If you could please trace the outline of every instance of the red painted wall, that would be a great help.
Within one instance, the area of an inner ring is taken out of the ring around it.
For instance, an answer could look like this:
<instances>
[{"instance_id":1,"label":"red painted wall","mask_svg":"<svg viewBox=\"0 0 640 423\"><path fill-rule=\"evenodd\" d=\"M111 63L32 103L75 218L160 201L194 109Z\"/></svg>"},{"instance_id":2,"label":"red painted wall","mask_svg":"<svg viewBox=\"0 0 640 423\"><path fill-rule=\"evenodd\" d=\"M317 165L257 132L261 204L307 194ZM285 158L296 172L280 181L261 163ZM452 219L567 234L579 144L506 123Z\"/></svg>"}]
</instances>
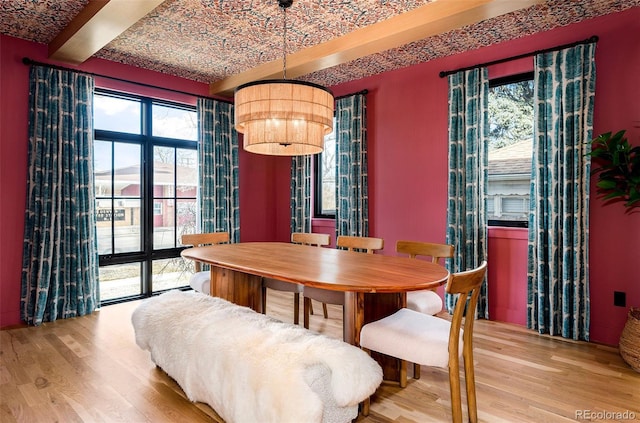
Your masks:
<instances>
[{"instance_id":1,"label":"red painted wall","mask_svg":"<svg viewBox=\"0 0 640 423\"><path fill-rule=\"evenodd\" d=\"M240 196L241 242L260 241L273 241L290 242L290 225L289 192L291 159L287 157L271 157L248 153L241 149L239 161L240 172Z\"/></svg>"},{"instance_id":2,"label":"red painted wall","mask_svg":"<svg viewBox=\"0 0 640 423\"><path fill-rule=\"evenodd\" d=\"M525 326L527 322L527 256L528 230L521 228L506 228L490 227L488 231L488 242L487 261L492 264L488 269L488 291L489 315L491 320L509 322Z\"/></svg>"},{"instance_id":3,"label":"red painted wall","mask_svg":"<svg viewBox=\"0 0 640 423\"><path fill-rule=\"evenodd\" d=\"M370 234L385 238L385 254L393 254L396 241L400 239L430 240L440 242L445 240L447 186L447 81L438 77L440 70L450 70L580 40L595 34L600 36L596 54L597 70L596 99L594 119L595 133L626 128L631 142L640 146L640 87L636 76L640 74L640 7L550 31L333 87L337 96L368 89L368 117L370 208ZM43 61L46 47L2 36L0 59L2 73L0 103L2 124L0 184L1 212L0 261L0 326L17 323L19 300L20 270L26 165L27 109L27 68L18 62L25 55ZM640 277L636 269L640 256L640 213L625 214L621 205L604 205L594 195L591 203L590 234L591 336L593 341L616 345L626 318L627 308L613 307L613 290L627 292L627 305L640 306ZM241 240L289 240L289 159L258 156L242 152L240 156ZM520 313L526 293L526 243L507 230L489 240L490 287L495 317L522 324ZM119 71L121 77L162 84L190 84L184 80L102 61L92 61L85 65L96 72ZM531 65L529 60L489 69L492 77L521 72Z\"/></svg>"}]
</instances>

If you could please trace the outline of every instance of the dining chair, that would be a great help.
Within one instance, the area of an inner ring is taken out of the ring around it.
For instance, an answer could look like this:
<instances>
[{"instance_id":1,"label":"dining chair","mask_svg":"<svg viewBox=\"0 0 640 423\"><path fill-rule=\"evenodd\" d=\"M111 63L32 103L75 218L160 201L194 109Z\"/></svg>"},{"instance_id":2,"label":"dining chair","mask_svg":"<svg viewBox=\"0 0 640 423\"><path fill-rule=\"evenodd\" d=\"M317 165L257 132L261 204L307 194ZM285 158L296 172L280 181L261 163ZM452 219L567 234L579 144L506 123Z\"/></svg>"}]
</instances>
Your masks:
<instances>
[{"instance_id":1,"label":"dining chair","mask_svg":"<svg viewBox=\"0 0 640 423\"><path fill-rule=\"evenodd\" d=\"M325 318L328 318L327 304L341 305L344 306L345 300L344 292L328 290L314 287L304 287L303 296L304 294L304 327L308 329L310 314L312 314L311 307L311 300L316 300L321 302L323 306L323 313ZM338 236L336 243L337 248L347 249L349 251L358 251L365 252L369 254L373 254L377 250L384 248L384 242L382 238L370 237L348 236Z\"/></svg>"},{"instance_id":2,"label":"dining chair","mask_svg":"<svg viewBox=\"0 0 640 423\"><path fill-rule=\"evenodd\" d=\"M396 252L402 254L407 254L411 258L415 258L419 256L430 257L433 263L439 263L441 259L446 259L453 258L454 252L454 246L447 244L440 244L436 243L399 240L396 244ZM434 315L440 312L443 307L443 302L435 288L431 290L411 291L407 293L407 308L427 314Z\"/></svg>"},{"instance_id":3,"label":"dining chair","mask_svg":"<svg viewBox=\"0 0 640 423\"><path fill-rule=\"evenodd\" d=\"M262 283L262 314L266 313L266 306L267 288L279 291L290 292L294 292L294 324L299 324L299 309L300 295L303 291L303 285L278 280L270 278L263 278ZM291 243L320 247L330 245L330 234L314 233L307 233L295 232L291 234Z\"/></svg>"},{"instance_id":4,"label":"dining chair","mask_svg":"<svg viewBox=\"0 0 640 423\"><path fill-rule=\"evenodd\" d=\"M360 335L360 346L369 353L373 351L422 365L448 368L453 422L458 423L462 422L462 412L460 384L460 356L463 356L469 421L477 423L477 411L472 341L477 302L486 273L487 264L484 260L479 267L472 270L450 274L445 289L448 294L457 294L456 302L451 320L438 317L403 308L391 315L363 326ZM363 403L363 415L369 415L370 398ZM406 381L406 365L401 370L405 375ZM462 322L464 316L464 328Z\"/></svg>"},{"instance_id":5,"label":"dining chair","mask_svg":"<svg viewBox=\"0 0 640 423\"><path fill-rule=\"evenodd\" d=\"M415 258L419 256L430 257L433 263L439 263L440 259L453 258L454 252L454 245L425 242L399 240L396 244L396 252L403 254L408 254L410 258ZM426 314L434 315L440 312L443 307L443 302L435 288L431 290L424 290L407 292L407 308ZM420 378L420 365L414 363L413 376L416 380Z\"/></svg>"},{"instance_id":6,"label":"dining chair","mask_svg":"<svg viewBox=\"0 0 640 423\"><path fill-rule=\"evenodd\" d=\"M210 233L185 234L181 236L181 244L194 247L226 243L230 242L230 237L228 232L208 232ZM190 278L189 285L196 291L210 295L210 270L202 271L201 262L195 262L195 273Z\"/></svg>"}]
</instances>

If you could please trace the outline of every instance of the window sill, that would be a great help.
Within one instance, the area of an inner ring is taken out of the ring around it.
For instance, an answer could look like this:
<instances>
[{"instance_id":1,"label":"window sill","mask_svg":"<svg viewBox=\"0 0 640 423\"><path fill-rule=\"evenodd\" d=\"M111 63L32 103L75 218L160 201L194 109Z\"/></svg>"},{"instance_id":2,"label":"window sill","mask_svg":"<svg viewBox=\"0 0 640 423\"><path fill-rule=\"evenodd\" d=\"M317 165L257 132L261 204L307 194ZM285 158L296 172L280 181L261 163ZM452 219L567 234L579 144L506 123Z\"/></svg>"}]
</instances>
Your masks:
<instances>
[{"instance_id":1,"label":"window sill","mask_svg":"<svg viewBox=\"0 0 640 423\"><path fill-rule=\"evenodd\" d=\"M313 218L311 219L312 223L312 226L319 226L324 227L335 226L335 219L333 218Z\"/></svg>"},{"instance_id":2,"label":"window sill","mask_svg":"<svg viewBox=\"0 0 640 423\"><path fill-rule=\"evenodd\" d=\"M489 226L488 229L488 236L491 238L514 239L521 239L528 240L528 228L505 227Z\"/></svg>"}]
</instances>

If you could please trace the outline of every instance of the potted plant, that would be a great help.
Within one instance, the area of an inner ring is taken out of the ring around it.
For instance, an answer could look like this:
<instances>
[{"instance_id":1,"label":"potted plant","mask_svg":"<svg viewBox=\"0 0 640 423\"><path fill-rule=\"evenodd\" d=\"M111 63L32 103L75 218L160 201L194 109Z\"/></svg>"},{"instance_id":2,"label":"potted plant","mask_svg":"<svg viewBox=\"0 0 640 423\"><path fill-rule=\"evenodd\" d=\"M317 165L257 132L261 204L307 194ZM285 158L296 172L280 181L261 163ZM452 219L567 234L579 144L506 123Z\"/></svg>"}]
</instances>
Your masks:
<instances>
[{"instance_id":1,"label":"potted plant","mask_svg":"<svg viewBox=\"0 0 640 423\"><path fill-rule=\"evenodd\" d=\"M622 200L628 211L640 205L640 146L632 147L625 136L625 130L621 130L614 135L610 132L605 133L590 141L592 149L589 155L599 167L593 169L593 173L598 175L598 181L596 185L599 193L604 196L604 200Z\"/></svg>"},{"instance_id":2,"label":"potted plant","mask_svg":"<svg viewBox=\"0 0 640 423\"><path fill-rule=\"evenodd\" d=\"M592 149L590 155L598 167L593 170L593 174L598 174L598 181L596 185L599 193L604 196L604 200L623 201L627 211L640 206L640 146L631 147L622 130L612 135L612 132L605 133L590 141ZM619 350L622 357L634 370L640 372L640 308L631 307L628 315L628 319L621 334L619 345Z\"/></svg>"}]
</instances>

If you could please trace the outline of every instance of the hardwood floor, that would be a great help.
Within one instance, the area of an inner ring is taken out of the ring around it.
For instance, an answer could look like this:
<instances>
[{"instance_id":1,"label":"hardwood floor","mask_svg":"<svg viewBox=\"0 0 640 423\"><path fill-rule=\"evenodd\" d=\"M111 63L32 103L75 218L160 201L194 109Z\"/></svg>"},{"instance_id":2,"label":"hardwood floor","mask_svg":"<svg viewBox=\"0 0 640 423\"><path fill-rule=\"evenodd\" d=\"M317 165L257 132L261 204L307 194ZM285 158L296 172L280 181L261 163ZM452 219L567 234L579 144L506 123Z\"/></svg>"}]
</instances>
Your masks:
<instances>
[{"instance_id":1,"label":"hardwood floor","mask_svg":"<svg viewBox=\"0 0 640 423\"><path fill-rule=\"evenodd\" d=\"M0 331L0 422L208 422L221 420L208 405L188 401L177 384L151 362L148 352L138 349L129 317L139 302L131 302L106 307L90 316L48 323L38 327L19 328ZM559 422L593 420L604 421L640 421L640 376L622 361L616 348L549 337L512 325L487 321L477 321L474 347L479 419L484 422ZM410 380L407 388L383 384L373 398L370 417L358 417L357 423L398 422L450 422L448 377L444 370L423 367L421 380ZM341 337L341 308L329 305L330 319L322 319L320 303L315 303L316 313L311 320L311 328L334 337ZM268 291L268 314L292 322L292 294Z\"/></svg>"}]
</instances>

